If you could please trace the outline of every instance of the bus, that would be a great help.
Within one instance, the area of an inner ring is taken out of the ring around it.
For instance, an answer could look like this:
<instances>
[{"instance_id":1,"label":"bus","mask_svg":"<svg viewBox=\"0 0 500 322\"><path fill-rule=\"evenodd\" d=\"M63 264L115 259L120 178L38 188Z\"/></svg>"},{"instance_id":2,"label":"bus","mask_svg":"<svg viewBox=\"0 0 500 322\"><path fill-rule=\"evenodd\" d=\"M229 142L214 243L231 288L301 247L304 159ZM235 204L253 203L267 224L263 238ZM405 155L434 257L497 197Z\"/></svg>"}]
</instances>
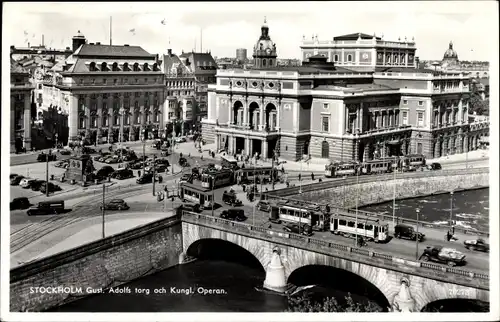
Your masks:
<instances>
[{"instance_id":1,"label":"bus","mask_svg":"<svg viewBox=\"0 0 500 322\"><path fill-rule=\"evenodd\" d=\"M356 175L358 170L359 165L355 162L336 162L325 166L325 177L340 177L345 176Z\"/></svg>"},{"instance_id":2,"label":"bus","mask_svg":"<svg viewBox=\"0 0 500 322\"><path fill-rule=\"evenodd\" d=\"M236 182L243 183L260 183L261 178L264 182L272 182L272 180L277 181L279 180L278 176L279 172L276 168L270 167L249 167L247 168L239 169L235 171Z\"/></svg>"},{"instance_id":3,"label":"bus","mask_svg":"<svg viewBox=\"0 0 500 322\"><path fill-rule=\"evenodd\" d=\"M311 226L314 231L323 231L328 229L329 218L330 214L327 212L322 210L319 205L315 206L311 205L301 205L299 202L295 203L289 201L285 202L280 202L274 206L271 207L270 218L270 222L282 223L280 222L291 223L295 223L295 224Z\"/></svg>"},{"instance_id":4,"label":"bus","mask_svg":"<svg viewBox=\"0 0 500 322\"><path fill-rule=\"evenodd\" d=\"M194 203L206 208L210 208L212 205L212 199L213 191L209 189L206 189L197 185L185 182L180 184L180 196L179 194L181 200Z\"/></svg>"},{"instance_id":5,"label":"bus","mask_svg":"<svg viewBox=\"0 0 500 322\"><path fill-rule=\"evenodd\" d=\"M221 170L213 169L204 169L201 175L201 184L203 188L210 189L214 189L225 186L232 185L234 182L234 174L232 170L228 169L219 169Z\"/></svg>"},{"instance_id":6,"label":"bus","mask_svg":"<svg viewBox=\"0 0 500 322\"><path fill-rule=\"evenodd\" d=\"M239 168L237 161L235 158L228 155L224 156L221 156L221 166L227 168L229 168L235 170Z\"/></svg>"},{"instance_id":7,"label":"bus","mask_svg":"<svg viewBox=\"0 0 500 322\"><path fill-rule=\"evenodd\" d=\"M377 243L386 241L388 237L388 223L377 218L359 214L357 215L350 213L337 213L330 216L330 229L331 233L344 236L345 237L355 237L356 235L361 236L369 240Z\"/></svg>"}]
</instances>

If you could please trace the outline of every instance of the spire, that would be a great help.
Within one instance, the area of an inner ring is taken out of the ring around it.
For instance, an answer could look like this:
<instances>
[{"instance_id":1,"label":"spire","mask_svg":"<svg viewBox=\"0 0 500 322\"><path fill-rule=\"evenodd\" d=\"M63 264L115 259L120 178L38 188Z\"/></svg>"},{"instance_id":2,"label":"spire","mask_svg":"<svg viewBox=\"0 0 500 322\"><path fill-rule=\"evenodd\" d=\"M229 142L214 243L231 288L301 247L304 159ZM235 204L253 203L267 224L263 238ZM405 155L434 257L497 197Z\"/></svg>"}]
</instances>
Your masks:
<instances>
[{"instance_id":1,"label":"spire","mask_svg":"<svg viewBox=\"0 0 500 322\"><path fill-rule=\"evenodd\" d=\"M267 22L267 19L265 15L264 17L264 24L268 23Z\"/></svg>"},{"instance_id":2,"label":"spire","mask_svg":"<svg viewBox=\"0 0 500 322\"><path fill-rule=\"evenodd\" d=\"M453 43L451 40L449 44L449 49L453 49Z\"/></svg>"}]
</instances>

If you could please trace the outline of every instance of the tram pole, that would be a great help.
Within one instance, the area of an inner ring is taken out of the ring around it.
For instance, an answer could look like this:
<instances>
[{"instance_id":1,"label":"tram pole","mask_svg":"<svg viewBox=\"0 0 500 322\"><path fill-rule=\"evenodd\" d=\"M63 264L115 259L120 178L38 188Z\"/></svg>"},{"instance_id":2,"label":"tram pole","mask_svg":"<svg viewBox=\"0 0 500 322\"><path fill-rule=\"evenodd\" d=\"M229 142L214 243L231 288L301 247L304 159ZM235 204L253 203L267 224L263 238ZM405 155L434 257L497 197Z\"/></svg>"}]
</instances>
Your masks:
<instances>
[{"instance_id":1,"label":"tram pole","mask_svg":"<svg viewBox=\"0 0 500 322\"><path fill-rule=\"evenodd\" d=\"M211 207L212 208L211 210L212 218L214 215L214 202L215 204L214 193L215 178L212 174L211 179L212 196Z\"/></svg>"},{"instance_id":2,"label":"tram pole","mask_svg":"<svg viewBox=\"0 0 500 322\"><path fill-rule=\"evenodd\" d=\"M359 190L359 171L357 171L356 174L356 179L357 177L356 184L356 194L355 213L355 230L356 234L355 239L355 246L357 245L358 233L357 229L358 223L358 208Z\"/></svg>"},{"instance_id":3,"label":"tram pole","mask_svg":"<svg viewBox=\"0 0 500 322\"><path fill-rule=\"evenodd\" d=\"M395 169L393 165L392 167L393 175L393 229L395 230L395 216L396 198L396 176L397 166ZM396 164L399 162L398 157L396 160Z\"/></svg>"},{"instance_id":4,"label":"tram pole","mask_svg":"<svg viewBox=\"0 0 500 322\"><path fill-rule=\"evenodd\" d=\"M419 215L420 209L417 208L416 211L416 221L417 219L416 226L416 260L418 260L418 256L419 252L418 250L419 240Z\"/></svg>"},{"instance_id":5,"label":"tram pole","mask_svg":"<svg viewBox=\"0 0 500 322\"><path fill-rule=\"evenodd\" d=\"M155 195L155 180L156 182L155 173L156 175L155 170L156 165L155 163L156 159L156 155L154 153L153 155L153 160L152 167L153 175L153 179L152 177L153 182L152 193L154 197Z\"/></svg>"},{"instance_id":6,"label":"tram pole","mask_svg":"<svg viewBox=\"0 0 500 322\"><path fill-rule=\"evenodd\" d=\"M102 237L104 240L105 236L105 187L105 183L103 183L102 204Z\"/></svg>"},{"instance_id":7,"label":"tram pole","mask_svg":"<svg viewBox=\"0 0 500 322\"><path fill-rule=\"evenodd\" d=\"M255 157L253 164L253 175L254 181L251 192L252 196L253 195L256 187L256 183L255 181L256 177L255 172L255 167L256 159ZM254 202L253 208L253 212L252 217L253 217L252 222L253 220L253 226L255 226L255 204Z\"/></svg>"},{"instance_id":8,"label":"tram pole","mask_svg":"<svg viewBox=\"0 0 500 322\"><path fill-rule=\"evenodd\" d=\"M47 154L46 155L46 197L49 197L49 157L52 155L49 153ZM50 153L50 150L49 151Z\"/></svg>"},{"instance_id":9,"label":"tram pole","mask_svg":"<svg viewBox=\"0 0 500 322\"><path fill-rule=\"evenodd\" d=\"M452 217L453 219L453 197L454 193L452 190L450 193L450 233L452 233L453 222Z\"/></svg>"}]
</instances>

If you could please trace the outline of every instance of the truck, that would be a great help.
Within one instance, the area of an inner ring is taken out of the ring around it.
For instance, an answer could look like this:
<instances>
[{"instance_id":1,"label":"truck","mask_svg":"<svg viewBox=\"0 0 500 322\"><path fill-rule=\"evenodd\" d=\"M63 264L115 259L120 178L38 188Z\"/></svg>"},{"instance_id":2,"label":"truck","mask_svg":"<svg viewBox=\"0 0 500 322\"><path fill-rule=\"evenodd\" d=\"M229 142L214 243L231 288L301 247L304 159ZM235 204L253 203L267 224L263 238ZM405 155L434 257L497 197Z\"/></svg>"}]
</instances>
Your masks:
<instances>
[{"instance_id":1,"label":"truck","mask_svg":"<svg viewBox=\"0 0 500 322\"><path fill-rule=\"evenodd\" d=\"M465 257L467 257L462 253L453 248L449 248L441 246L427 246L423 253L418 260L438 262L439 263L446 264L451 267L459 265L466 265Z\"/></svg>"}]
</instances>

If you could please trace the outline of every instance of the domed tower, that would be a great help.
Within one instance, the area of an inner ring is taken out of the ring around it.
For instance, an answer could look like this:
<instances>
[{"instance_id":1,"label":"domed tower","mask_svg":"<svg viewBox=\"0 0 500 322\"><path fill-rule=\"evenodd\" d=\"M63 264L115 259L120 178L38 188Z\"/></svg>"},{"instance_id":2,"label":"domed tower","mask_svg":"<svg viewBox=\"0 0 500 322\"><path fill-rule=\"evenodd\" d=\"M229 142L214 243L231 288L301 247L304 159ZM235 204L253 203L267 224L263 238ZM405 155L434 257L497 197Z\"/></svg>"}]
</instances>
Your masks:
<instances>
[{"instance_id":1,"label":"domed tower","mask_svg":"<svg viewBox=\"0 0 500 322\"><path fill-rule=\"evenodd\" d=\"M456 52L453 48L453 44L450 40L449 47L445 52L443 57L442 64L444 66L453 66L458 65L458 56Z\"/></svg>"},{"instance_id":2,"label":"domed tower","mask_svg":"<svg viewBox=\"0 0 500 322\"><path fill-rule=\"evenodd\" d=\"M259 39L254 47L253 55L255 68L261 68L276 67L277 63L276 59L277 57L276 46L273 42L269 36L269 27L267 26L266 17L264 23L261 28L261 35Z\"/></svg>"},{"instance_id":3,"label":"domed tower","mask_svg":"<svg viewBox=\"0 0 500 322\"><path fill-rule=\"evenodd\" d=\"M72 40L72 49L74 53L80 46L85 44L86 43L86 39L84 35L78 29L78 34L73 37Z\"/></svg>"}]
</instances>

